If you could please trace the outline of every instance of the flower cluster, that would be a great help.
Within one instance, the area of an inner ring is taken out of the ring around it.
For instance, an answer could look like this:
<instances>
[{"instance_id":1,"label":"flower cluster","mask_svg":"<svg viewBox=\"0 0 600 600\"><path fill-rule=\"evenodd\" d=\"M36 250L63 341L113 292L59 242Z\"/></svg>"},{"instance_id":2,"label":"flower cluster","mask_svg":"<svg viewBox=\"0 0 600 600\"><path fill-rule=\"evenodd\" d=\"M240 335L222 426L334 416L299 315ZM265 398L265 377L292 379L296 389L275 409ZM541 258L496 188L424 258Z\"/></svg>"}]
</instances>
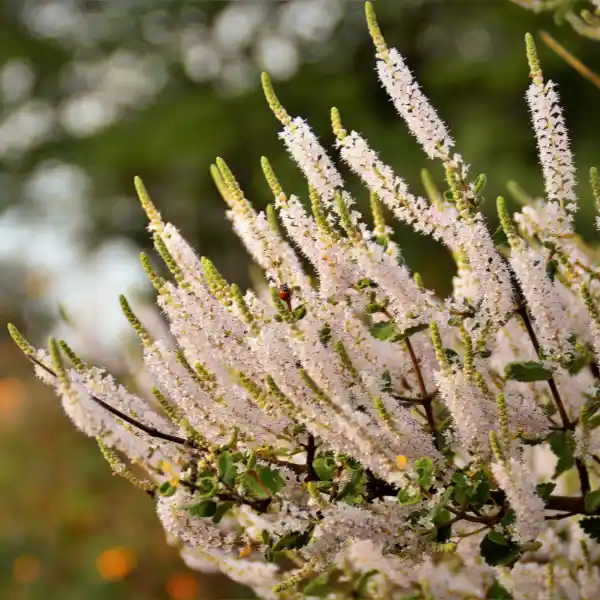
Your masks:
<instances>
[{"instance_id":1,"label":"flower cluster","mask_svg":"<svg viewBox=\"0 0 600 600\"><path fill-rule=\"evenodd\" d=\"M209 259L198 257L172 225L163 221L139 178L134 181L157 249L172 277L165 281L144 254L141 259L170 327L170 338L153 337L122 296L121 305L142 344L144 364L154 385L151 399L135 396L102 370L88 365L64 342L51 338L47 350L33 348L11 324L10 333L34 365L37 375L57 392L69 417L82 432L96 439L111 468L156 499L158 518L192 569L220 571L249 586L262 598L588 598L600 596L600 490L595 488L600 480L600 280L596 251L585 246L572 228L577 202L573 159L555 85L544 79L531 35L525 38L531 81L527 95L545 186L545 198L527 203L513 216L502 198L497 199L501 238L491 232L480 210L486 177L469 178L469 170L444 124L397 51L388 48L367 2L367 21L375 45L378 77L413 136L443 173L446 191L439 191L430 172L422 176L427 197L416 196L356 131L346 130L338 109L331 110L338 154L370 191L370 224L358 211L333 160L304 120L289 115L276 97L267 75L262 78L268 103L282 125L280 138L308 181L307 203L286 194L266 158L261 163L275 201L263 212L255 211L224 161L218 159L211 169L233 227L266 277L263 287L245 292L226 281ZM407 266L384 218L386 212L447 246L458 264L453 295L442 301ZM538 467L549 451L558 458L553 477L544 477ZM559 496L563 473L578 479L579 492ZM591 170L592 190L600 204L600 177Z\"/></svg>"}]
</instances>

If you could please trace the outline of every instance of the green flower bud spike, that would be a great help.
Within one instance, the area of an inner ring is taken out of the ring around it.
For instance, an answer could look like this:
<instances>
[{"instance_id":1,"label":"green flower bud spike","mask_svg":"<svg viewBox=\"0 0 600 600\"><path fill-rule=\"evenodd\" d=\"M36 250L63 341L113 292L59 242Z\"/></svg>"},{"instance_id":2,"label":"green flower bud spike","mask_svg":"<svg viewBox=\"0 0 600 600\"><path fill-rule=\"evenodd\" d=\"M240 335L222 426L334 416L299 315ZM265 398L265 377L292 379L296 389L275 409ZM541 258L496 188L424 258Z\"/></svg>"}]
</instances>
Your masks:
<instances>
[{"instance_id":1,"label":"green flower bud spike","mask_svg":"<svg viewBox=\"0 0 600 600\"><path fill-rule=\"evenodd\" d=\"M225 183L217 166L214 164L210 166L210 173L212 177L216 187L219 193L227 205L232 209L234 208L235 204L234 200L231 195L230 191Z\"/></svg>"},{"instance_id":2,"label":"green flower bud spike","mask_svg":"<svg viewBox=\"0 0 600 600\"><path fill-rule=\"evenodd\" d=\"M525 34L526 54L530 69L530 76L535 84L541 84L543 81L543 76L537 52L537 50L533 36L529 33Z\"/></svg>"},{"instance_id":3,"label":"green flower bud spike","mask_svg":"<svg viewBox=\"0 0 600 600\"><path fill-rule=\"evenodd\" d=\"M122 477L131 483L136 487L144 491L150 495L153 495L157 486L153 483L147 480L141 479L134 474L121 460L116 452L104 444L101 438L97 437L96 440L99 448L103 456L109 464L114 474Z\"/></svg>"},{"instance_id":4,"label":"green flower bud spike","mask_svg":"<svg viewBox=\"0 0 600 600\"><path fill-rule=\"evenodd\" d=\"M127 299L124 295L119 295L119 302L123 312L130 324L139 336L143 346L149 346L152 342L152 341L147 331L143 326L133 311Z\"/></svg>"},{"instance_id":5,"label":"green flower bud spike","mask_svg":"<svg viewBox=\"0 0 600 600\"><path fill-rule=\"evenodd\" d=\"M342 140L347 136L347 131L343 127L341 119L341 115L339 111L335 106L331 110L331 117L332 129L334 134L338 140Z\"/></svg>"},{"instance_id":6,"label":"green flower bud spike","mask_svg":"<svg viewBox=\"0 0 600 600\"><path fill-rule=\"evenodd\" d=\"M250 328L253 335L255 336L259 336L259 329L257 326L252 314L238 285L234 283L231 286L231 293L234 303L237 308L242 319Z\"/></svg>"},{"instance_id":7,"label":"green flower bud spike","mask_svg":"<svg viewBox=\"0 0 600 600\"><path fill-rule=\"evenodd\" d=\"M291 118L278 99L276 95L270 78L267 73L263 72L261 76L262 87L269 106L276 117L284 126L289 126L292 120Z\"/></svg>"},{"instance_id":8,"label":"green flower bud spike","mask_svg":"<svg viewBox=\"0 0 600 600\"><path fill-rule=\"evenodd\" d=\"M533 201L532 197L525 192L519 185L517 182L511 180L507 182L506 187L508 191L516 202L523 206L530 205Z\"/></svg>"},{"instance_id":9,"label":"green flower bud spike","mask_svg":"<svg viewBox=\"0 0 600 600\"><path fill-rule=\"evenodd\" d=\"M369 197L371 213L373 218L374 230L375 235L388 241L388 228L387 228L383 213L383 206L377 194L371 192Z\"/></svg>"},{"instance_id":10,"label":"green flower bud spike","mask_svg":"<svg viewBox=\"0 0 600 600\"><path fill-rule=\"evenodd\" d=\"M315 572L313 564L310 562L308 562L292 576L287 579L274 587L273 590L276 594L277 593L284 591L296 586L307 578L312 576Z\"/></svg>"},{"instance_id":11,"label":"green flower bud spike","mask_svg":"<svg viewBox=\"0 0 600 600\"><path fill-rule=\"evenodd\" d=\"M173 425L177 426L181 426L182 417L178 410L161 392L157 387L152 387L152 392L157 402Z\"/></svg>"},{"instance_id":12,"label":"green flower bud spike","mask_svg":"<svg viewBox=\"0 0 600 600\"><path fill-rule=\"evenodd\" d=\"M251 217L252 209L241 188L237 180L228 166L222 158L217 157L216 161L216 165L222 179L228 191L232 203L231 208Z\"/></svg>"},{"instance_id":13,"label":"green flower bud spike","mask_svg":"<svg viewBox=\"0 0 600 600\"><path fill-rule=\"evenodd\" d=\"M422 169L420 174L421 178L421 182L429 199L433 205L437 206L441 206L443 199L442 195L436 185L431 174L426 168Z\"/></svg>"},{"instance_id":14,"label":"green flower bud spike","mask_svg":"<svg viewBox=\"0 0 600 600\"><path fill-rule=\"evenodd\" d=\"M63 395L68 398L71 404L76 404L79 400L76 393L71 386L69 378L62 359L59 346L54 337L50 337L48 341L48 350L52 368L58 381L60 390Z\"/></svg>"},{"instance_id":15,"label":"green flower bud spike","mask_svg":"<svg viewBox=\"0 0 600 600\"><path fill-rule=\"evenodd\" d=\"M183 276L182 271L177 263L170 253L162 237L155 233L153 237L154 242L154 246L178 284L184 289L189 289L189 286Z\"/></svg>"},{"instance_id":16,"label":"green flower bud spike","mask_svg":"<svg viewBox=\"0 0 600 600\"><path fill-rule=\"evenodd\" d=\"M316 223L320 230L333 239L336 240L340 237L331 227L326 218L324 209L319 194L313 186L309 186L309 198L311 205L312 213Z\"/></svg>"},{"instance_id":17,"label":"green flower bud spike","mask_svg":"<svg viewBox=\"0 0 600 600\"><path fill-rule=\"evenodd\" d=\"M266 180L277 202L278 202L284 205L287 204L287 199L270 163L267 158L263 156L261 159L261 166Z\"/></svg>"},{"instance_id":18,"label":"green flower bud spike","mask_svg":"<svg viewBox=\"0 0 600 600\"><path fill-rule=\"evenodd\" d=\"M140 255L140 260L143 268L150 281L155 289L158 293L162 293L165 284L165 280L156 273L151 265L149 257L143 251Z\"/></svg>"},{"instance_id":19,"label":"green flower bud spike","mask_svg":"<svg viewBox=\"0 0 600 600\"><path fill-rule=\"evenodd\" d=\"M499 217L501 226L506 235L511 248L515 248L520 244L520 239L511 217L508 212L504 199L505 198L499 197L497 199L497 210Z\"/></svg>"},{"instance_id":20,"label":"green flower bud spike","mask_svg":"<svg viewBox=\"0 0 600 600\"><path fill-rule=\"evenodd\" d=\"M280 229L276 210L272 204L268 204L266 208L266 212L267 222L272 231L280 238L283 237Z\"/></svg>"},{"instance_id":21,"label":"green flower bud spike","mask_svg":"<svg viewBox=\"0 0 600 600\"><path fill-rule=\"evenodd\" d=\"M29 343L19 331L15 325L9 323L7 326L10 335L14 342L21 351L27 356L35 357L36 351L34 347Z\"/></svg>"},{"instance_id":22,"label":"green flower bud spike","mask_svg":"<svg viewBox=\"0 0 600 600\"><path fill-rule=\"evenodd\" d=\"M600 213L600 176L597 167L590 167L590 183L592 191L593 196L595 201L596 207L597 212Z\"/></svg>"},{"instance_id":23,"label":"green flower bud spike","mask_svg":"<svg viewBox=\"0 0 600 600\"><path fill-rule=\"evenodd\" d=\"M148 217L153 229L158 231L162 230L162 221L159 213L152 202L146 189L140 177L134 177L134 184L141 204Z\"/></svg>"},{"instance_id":24,"label":"green flower bud spike","mask_svg":"<svg viewBox=\"0 0 600 600\"><path fill-rule=\"evenodd\" d=\"M450 365L447 358L443 347L441 338L437 324L435 322L431 322L430 327L430 332L432 343L436 357L441 369L443 374L448 374L450 369Z\"/></svg>"},{"instance_id":25,"label":"green flower bud spike","mask_svg":"<svg viewBox=\"0 0 600 600\"><path fill-rule=\"evenodd\" d=\"M368 29L376 49L378 56L385 61L389 60L388 53L389 55L389 50L377 22L375 11L372 2L365 2L365 10Z\"/></svg>"},{"instance_id":26,"label":"green flower bud spike","mask_svg":"<svg viewBox=\"0 0 600 600\"><path fill-rule=\"evenodd\" d=\"M509 425L508 411L505 400L504 395L500 393L496 395L496 403L498 408L499 418L499 426L501 444L506 450L510 449L511 438L510 434Z\"/></svg>"},{"instance_id":27,"label":"green flower bud spike","mask_svg":"<svg viewBox=\"0 0 600 600\"><path fill-rule=\"evenodd\" d=\"M59 347L65 354L69 359L78 373L82 373L86 371L87 367L83 361L81 360L67 343L67 342L61 339L58 343Z\"/></svg>"},{"instance_id":28,"label":"green flower bud spike","mask_svg":"<svg viewBox=\"0 0 600 600\"><path fill-rule=\"evenodd\" d=\"M225 306L230 306L233 300L231 290L229 284L219 272L211 261L207 257L202 257L201 262L207 283L211 292L219 302Z\"/></svg>"},{"instance_id":29,"label":"green flower bud spike","mask_svg":"<svg viewBox=\"0 0 600 600\"><path fill-rule=\"evenodd\" d=\"M352 222L348 211L348 207L344 198L340 191L335 191L334 198L336 205L336 211L340 219L340 223L347 235L350 241L355 244L359 244L363 242L362 237L356 227Z\"/></svg>"}]
</instances>

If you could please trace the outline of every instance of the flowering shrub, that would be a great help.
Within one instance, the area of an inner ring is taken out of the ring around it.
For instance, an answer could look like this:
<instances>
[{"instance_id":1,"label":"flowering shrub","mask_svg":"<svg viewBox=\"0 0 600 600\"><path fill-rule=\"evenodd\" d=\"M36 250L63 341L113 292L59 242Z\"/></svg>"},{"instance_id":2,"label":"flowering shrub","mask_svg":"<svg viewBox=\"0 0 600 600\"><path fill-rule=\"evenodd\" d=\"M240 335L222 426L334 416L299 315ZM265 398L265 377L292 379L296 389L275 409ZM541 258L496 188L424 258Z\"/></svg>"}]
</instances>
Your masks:
<instances>
[{"instance_id":1,"label":"flowering shrub","mask_svg":"<svg viewBox=\"0 0 600 600\"><path fill-rule=\"evenodd\" d=\"M266 159L261 164L276 201L263 213L252 208L226 164L218 158L212 172L234 228L266 276L267 286L245 293L225 280L207 258L198 259L173 226L163 222L139 178L135 183L157 250L173 276L172 283L156 275L146 255L141 258L170 326L173 340L152 339L123 296L121 306L141 340L145 364L155 383L152 402L131 394L104 371L85 364L64 341L49 340L48 350L35 350L12 325L9 330L43 381L56 389L70 418L82 432L96 439L111 468L156 499L159 519L190 567L201 570L219 569L265 598L599 598L600 490L596 489L600 448L600 285L596 251L585 246L571 225L577 206L574 167L555 84L544 80L531 35L525 38L531 81L527 94L545 185L545 199L529 203L511 217L502 198L496 201L502 228L493 235L478 209L486 179L482 174L473 180L446 127L420 89L398 52L387 47L368 2L367 19L376 50L378 78L427 156L442 166L448 190L438 191L430 174L423 174L428 198L417 197L356 131L345 130L339 111L332 109L332 124L341 158L371 191L372 227L358 213L337 169L305 121L290 116L276 98L267 75L262 78L268 103L283 127L280 137L308 181L309 210L297 197L286 195ZM384 220L384 206L399 220L446 245L457 261L453 295L442 302L407 268ZM541 454L549 449L558 458L552 478L535 475ZM558 495L557 484L567 487L563 475L579 479L576 495ZM592 170L591 185L600 204L600 177Z\"/></svg>"},{"instance_id":2,"label":"flowering shrub","mask_svg":"<svg viewBox=\"0 0 600 600\"><path fill-rule=\"evenodd\" d=\"M535 11L536 13L543 12L553 12L555 20L559 23L567 22L582 36L595 40L600 40L600 0L587 0L584 4L585 8L581 8L581 3L574 2L571 0L510 0L513 2L525 8Z\"/></svg>"}]
</instances>

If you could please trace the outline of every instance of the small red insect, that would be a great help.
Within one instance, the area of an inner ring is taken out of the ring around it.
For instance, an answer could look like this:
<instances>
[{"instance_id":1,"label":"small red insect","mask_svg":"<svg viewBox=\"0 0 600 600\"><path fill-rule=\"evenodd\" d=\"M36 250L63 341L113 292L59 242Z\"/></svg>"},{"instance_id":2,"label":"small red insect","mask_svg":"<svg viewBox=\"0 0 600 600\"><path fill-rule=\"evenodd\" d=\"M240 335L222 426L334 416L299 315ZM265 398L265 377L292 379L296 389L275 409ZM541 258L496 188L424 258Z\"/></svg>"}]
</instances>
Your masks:
<instances>
[{"instance_id":1,"label":"small red insect","mask_svg":"<svg viewBox=\"0 0 600 600\"><path fill-rule=\"evenodd\" d=\"M278 287L278 293L279 297L287 306L289 311L292 311L291 304L291 290L287 284L283 284Z\"/></svg>"}]
</instances>

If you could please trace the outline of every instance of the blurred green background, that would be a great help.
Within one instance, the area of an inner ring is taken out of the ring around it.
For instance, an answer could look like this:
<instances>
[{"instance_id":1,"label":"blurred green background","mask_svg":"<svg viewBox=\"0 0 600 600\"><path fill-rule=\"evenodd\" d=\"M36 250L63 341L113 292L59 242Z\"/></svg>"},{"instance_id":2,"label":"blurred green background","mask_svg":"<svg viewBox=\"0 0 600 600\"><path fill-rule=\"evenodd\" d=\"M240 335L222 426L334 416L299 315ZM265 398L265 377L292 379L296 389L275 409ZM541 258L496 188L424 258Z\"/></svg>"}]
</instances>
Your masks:
<instances>
[{"instance_id":1,"label":"blurred green background","mask_svg":"<svg viewBox=\"0 0 600 600\"><path fill-rule=\"evenodd\" d=\"M306 194L296 167L285 156L277 138L278 125L267 107L259 87L260 70L271 72L280 99L292 114L307 117L324 143L331 147L329 108L339 107L346 127L361 131L417 193L422 193L418 174L428 163L375 80L373 53L360 0L220 1L174 0L3 0L0 7L0 308L2 322L13 321L37 344L50 333L67 336L79 353L123 375L123 355L134 369L137 356L118 308L117 293L126 292L153 323L152 297L138 261L138 253L149 247L144 218L133 192L132 177L142 176L163 216L177 225L201 254L209 255L230 280L249 285L249 260L230 230L207 169L217 155L228 161L250 199L260 208L271 200L258 163L262 155L269 157L287 191ZM222 578L190 573L166 542L149 499L110 473L94 444L73 430L54 399L31 375L29 366L3 334L0 353L0 598L20 600L184 600L251 597ZM555 25L550 15L535 16L504 0L468 1L375 0L376 9L389 44L398 47L457 140L457 147L474 171L488 174L487 210L492 221L493 198L506 192L506 181L515 180L532 196L543 189L524 98L528 81L523 34L545 28L596 72L600 71L600 45ZM599 163L600 93L540 43L544 73L559 83L582 183L579 221L584 235L593 237L593 204L585 180L590 165ZM447 294L453 270L449 257L435 245L399 226L396 234L409 264L440 294ZM364 206L368 194L349 176L349 187ZM70 325L59 316L61 304L69 316Z\"/></svg>"}]
</instances>

